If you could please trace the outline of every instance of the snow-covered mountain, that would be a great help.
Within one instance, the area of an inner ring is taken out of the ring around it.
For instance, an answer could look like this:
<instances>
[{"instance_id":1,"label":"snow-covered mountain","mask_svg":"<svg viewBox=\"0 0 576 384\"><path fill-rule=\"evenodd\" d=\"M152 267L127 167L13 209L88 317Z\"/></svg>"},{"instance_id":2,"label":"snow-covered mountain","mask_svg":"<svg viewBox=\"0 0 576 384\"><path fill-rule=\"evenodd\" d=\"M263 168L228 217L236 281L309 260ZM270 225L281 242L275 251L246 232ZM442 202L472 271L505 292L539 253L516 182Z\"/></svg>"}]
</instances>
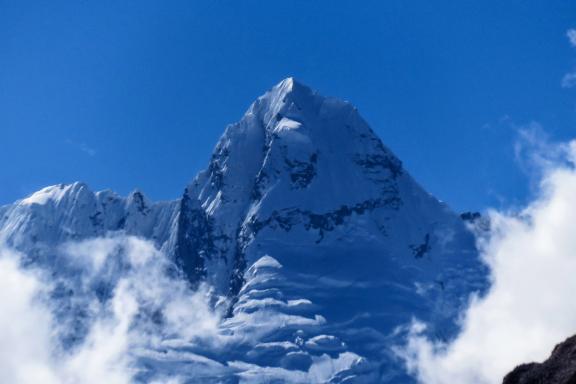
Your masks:
<instances>
[{"instance_id":1,"label":"snow-covered mountain","mask_svg":"<svg viewBox=\"0 0 576 384\"><path fill-rule=\"evenodd\" d=\"M185 382L316 382L410 382L393 351L413 317L428 323L430 335L446 339L455 333L458 312L473 291L484 289L487 272L478 257L474 237L461 218L419 186L405 170L400 160L387 149L350 103L320 95L289 77L256 100L239 122L229 126L220 139L206 169L198 174L177 201L152 203L137 191L124 198L109 191L93 192L82 183L49 187L11 205L0 208L0 240L25 255L24 265L46 267L59 275L61 244L122 234L147 239L176 265L172 277L185 276L192 287L208 286L214 310L223 315L218 326L219 342L208 347L185 340L156 347L162 358L147 358L145 366L135 380L147 381L158 372L194 372L198 364L211 367L200 380L191 373L184 374ZM202 356L203 360L182 358L184 352ZM74 285L70 285L71 296L76 295Z\"/></svg>"}]
</instances>

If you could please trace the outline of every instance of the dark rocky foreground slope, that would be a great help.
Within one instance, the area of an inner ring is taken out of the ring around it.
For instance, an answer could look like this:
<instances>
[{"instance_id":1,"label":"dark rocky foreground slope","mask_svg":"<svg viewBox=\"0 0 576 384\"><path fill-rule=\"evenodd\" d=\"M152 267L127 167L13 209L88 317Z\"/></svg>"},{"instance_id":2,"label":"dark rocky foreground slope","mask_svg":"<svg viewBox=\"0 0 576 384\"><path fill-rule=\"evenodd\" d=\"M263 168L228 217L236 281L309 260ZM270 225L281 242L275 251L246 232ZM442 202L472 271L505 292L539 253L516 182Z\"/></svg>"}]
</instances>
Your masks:
<instances>
[{"instance_id":1,"label":"dark rocky foreground slope","mask_svg":"<svg viewBox=\"0 0 576 384\"><path fill-rule=\"evenodd\" d=\"M576 383L576 335L569 338L555 347L550 357L542 363L529 363L520 365L517 367L504 378L503 384L572 384Z\"/></svg>"}]
</instances>

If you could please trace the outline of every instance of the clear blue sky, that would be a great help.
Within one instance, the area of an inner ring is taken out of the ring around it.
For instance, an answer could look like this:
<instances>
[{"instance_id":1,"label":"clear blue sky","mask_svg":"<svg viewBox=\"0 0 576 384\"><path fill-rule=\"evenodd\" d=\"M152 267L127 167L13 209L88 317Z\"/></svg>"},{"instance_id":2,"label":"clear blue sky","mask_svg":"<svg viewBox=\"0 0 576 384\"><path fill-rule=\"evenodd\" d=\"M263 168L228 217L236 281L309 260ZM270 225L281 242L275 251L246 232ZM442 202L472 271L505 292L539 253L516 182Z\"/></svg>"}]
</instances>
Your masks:
<instances>
[{"instance_id":1,"label":"clear blue sky","mask_svg":"<svg viewBox=\"0 0 576 384\"><path fill-rule=\"evenodd\" d=\"M576 2L572 0L387 1L149 0L48 1L0 0L0 204L8 203L46 185L82 180L96 190L110 188L124 194L137 187L153 199L177 198L188 181L207 164L213 146L226 125L239 119L253 99L284 77L293 76L325 94L342 97L353 102L386 144L398 155L415 178L432 193L458 210L477 209L522 201L526 196L529 183L514 161L513 144L516 127L537 120L557 140L576 136L576 90L560 87L562 77L576 67L576 49L569 45L565 32L576 25Z\"/></svg>"}]
</instances>

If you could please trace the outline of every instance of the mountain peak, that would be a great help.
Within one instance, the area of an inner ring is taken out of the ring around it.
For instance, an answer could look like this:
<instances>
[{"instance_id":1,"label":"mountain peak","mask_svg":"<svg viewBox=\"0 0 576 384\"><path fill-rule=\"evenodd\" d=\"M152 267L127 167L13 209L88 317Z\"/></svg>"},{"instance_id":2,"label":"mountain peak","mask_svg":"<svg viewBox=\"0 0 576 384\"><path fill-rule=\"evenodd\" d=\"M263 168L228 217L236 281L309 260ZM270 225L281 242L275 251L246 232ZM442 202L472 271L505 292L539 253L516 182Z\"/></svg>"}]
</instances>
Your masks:
<instances>
[{"instance_id":1,"label":"mountain peak","mask_svg":"<svg viewBox=\"0 0 576 384\"><path fill-rule=\"evenodd\" d=\"M312 89L306 85L300 82L293 77L287 77L274 86L272 90L277 89L279 93L285 95L295 93L304 92L313 93Z\"/></svg>"},{"instance_id":2,"label":"mountain peak","mask_svg":"<svg viewBox=\"0 0 576 384\"><path fill-rule=\"evenodd\" d=\"M168 377L164 372L200 372L203 381L238 382L258 377L259 382L403 382L392 346L397 346L414 317L428 324L427 332L449 338L456 331L459 308L467 302L468 293L483 287L485 272L477 254L473 235L459 217L421 188L402 167L400 160L386 147L350 103L322 95L289 76L256 100L242 120L229 126L217 144L207 168L198 175L177 201L153 204L137 189L124 198L109 191L94 193L81 183L50 186L9 207L0 207L0 240L25 255L25 264L43 267L55 280L48 285L58 320L66 330L62 345L76 347L66 340L82 340L87 336L83 325L89 315L99 324L100 312L84 311L97 301L104 312L114 303L114 292L132 276L154 276L150 281L134 283L134 310L129 327L148 338L135 340L134 365L140 383ZM193 305L170 321L172 305L156 307L164 299L148 298L149 283L165 285L163 276L145 263L126 263L132 253L148 249L140 240L151 241L155 261L163 252L169 259L158 264L177 285L166 285L167 295L184 294L183 305ZM124 235L140 237L137 247L114 247L101 270L79 268L92 254L100 259L100 247L88 246L87 256L71 263L60 257L62 245L80 241L124 239ZM216 313L228 314L209 330L217 342L198 344L186 326L181 335L175 328L188 322L188 311L204 320L203 310L183 287L200 287ZM195 381L195 377L182 377L186 381Z\"/></svg>"},{"instance_id":3,"label":"mountain peak","mask_svg":"<svg viewBox=\"0 0 576 384\"><path fill-rule=\"evenodd\" d=\"M350 103L338 98L323 95L292 77L288 77L278 83L257 99L250 107L239 124L233 124L234 128L247 123L264 128L264 132L273 133L287 128L308 135L310 129L315 130L324 140L329 135L333 135L336 128L346 126L351 129L351 133L370 135L371 133L366 124L359 115L356 108ZM252 130L253 134L259 130Z\"/></svg>"},{"instance_id":4,"label":"mountain peak","mask_svg":"<svg viewBox=\"0 0 576 384\"><path fill-rule=\"evenodd\" d=\"M309 106L318 104L318 99L323 99L320 95L309 87L301 83L291 76L281 81L260 97L256 101L249 112L268 112L273 117L280 112L297 107L296 109L300 111L302 106Z\"/></svg>"},{"instance_id":5,"label":"mountain peak","mask_svg":"<svg viewBox=\"0 0 576 384\"><path fill-rule=\"evenodd\" d=\"M253 199L264 196L271 189L280 190L289 189L290 193L279 193L279 205L292 201L287 195L293 195L295 204L300 204L302 196L306 192L306 204L317 209L330 209L343 204L349 200L369 198L391 190L383 184L394 183L395 178L402 172L401 162L386 148L351 104L338 98L324 96L291 77L287 77L255 101L240 121L229 126L216 147L206 174L206 181L196 180L194 190L202 191L199 197L210 213L216 212L222 201L236 202L238 213L244 212Z\"/></svg>"}]
</instances>

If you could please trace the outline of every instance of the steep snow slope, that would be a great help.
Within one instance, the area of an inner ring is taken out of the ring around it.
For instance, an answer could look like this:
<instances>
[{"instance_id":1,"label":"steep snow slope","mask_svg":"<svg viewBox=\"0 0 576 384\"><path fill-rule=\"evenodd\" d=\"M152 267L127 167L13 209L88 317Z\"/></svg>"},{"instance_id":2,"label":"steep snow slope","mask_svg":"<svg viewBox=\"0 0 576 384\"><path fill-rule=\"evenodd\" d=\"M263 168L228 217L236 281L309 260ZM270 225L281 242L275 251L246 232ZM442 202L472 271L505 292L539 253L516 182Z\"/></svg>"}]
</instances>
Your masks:
<instances>
[{"instance_id":1,"label":"steep snow slope","mask_svg":"<svg viewBox=\"0 0 576 384\"><path fill-rule=\"evenodd\" d=\"M216 228L215 237L226 239L218 252L204 259L206 276L217 287L229 288L233 294L239 292L230 323L245 322L247 329L256 326L259 337L268 324L271 332L263 337L273 343L304 340L297 350L301 358L349 349L373 361L386 361L390 336L397 326L408 323L413 316L431 323L430 331L441 337L449 337L454 331L454 320L469 291L482 288L484 281L483 269L478 260L473 238L459 217L417 185L402 167L401 162L387 149L350 104L336 99L323 97L291 79L286 79L254 103L240 122L228 128L218 144L208 170L197 177L188 189L189 196L198 198ZM285 365L285 356L277 353L278 343L273 349L261 348L256 360L268 359L271 365ZM304 332L302 323L313 329Z\"/></svg>"},{"instance_id":2,"label":"steep snow slope","mask_svg":"<svg viewBox=\"0 0 576 384\"><path fill-rule=\"evenodd\" d=\"M211 287L216 308L226 314L220 325L218 347L201 348L183 339L170 349L180 360L173 362L167 354L148 369L169 372L176 363L183 367L182 353L191 351L208 357L218 368L218 376L250 381L327 382L409 382L390 348L402 342L403 329L416 317L430 324L429 333L445 339L455 333L457 312L472 291L483 289L486 274L475 249L474 238L459 217L418 185L349 103L320 95L289 77L256 100L238 123L229 126L217 144L207 169L199 174L186 189L181 200L150 204L139 191L124 199L110 192L91 193L84 184L60 185L47 188L0 211L0 235L7 244L27 254L30 262L41 260L48 265L62 242L96 237L119 231L149 239L179 266L194 287L204 281Z\"/></svg>"}]
</instances>

